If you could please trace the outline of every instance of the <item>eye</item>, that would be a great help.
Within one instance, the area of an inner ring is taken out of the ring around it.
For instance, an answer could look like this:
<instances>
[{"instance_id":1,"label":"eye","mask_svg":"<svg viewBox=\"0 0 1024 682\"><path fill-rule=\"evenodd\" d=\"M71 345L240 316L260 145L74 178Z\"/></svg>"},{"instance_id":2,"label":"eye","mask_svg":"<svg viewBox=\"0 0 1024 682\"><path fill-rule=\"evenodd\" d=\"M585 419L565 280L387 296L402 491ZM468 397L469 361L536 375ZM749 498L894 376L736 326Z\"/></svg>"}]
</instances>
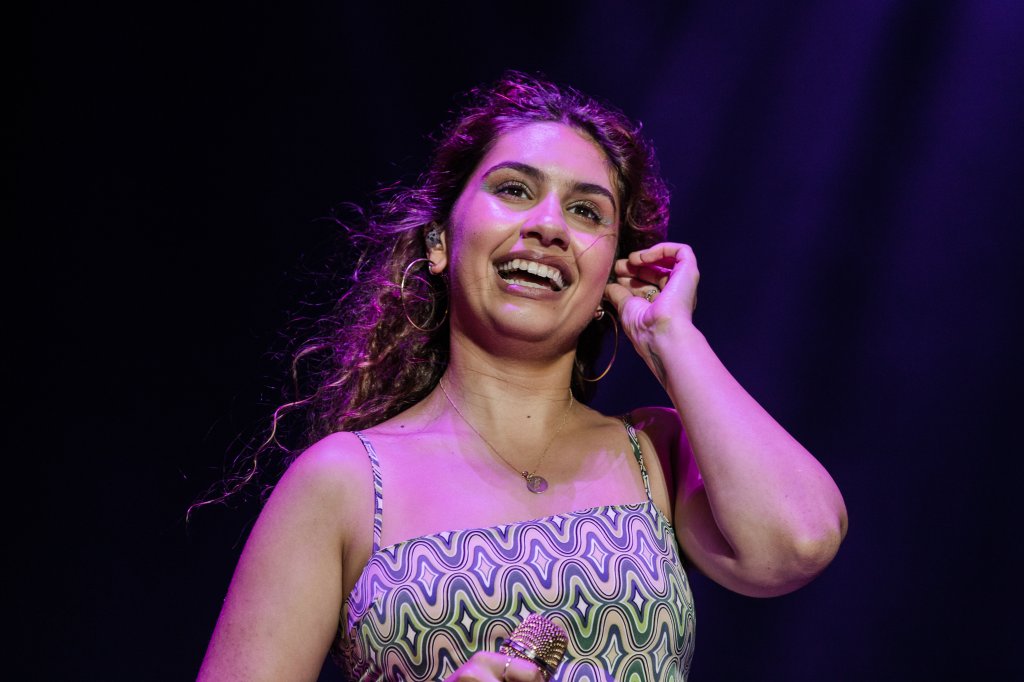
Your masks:
<instances>
[{"instance_id":1,"label":"eye","mask_svg":"<svg viewBox=\"0 0 1024 682\"><path fill-rule=\"evenodd\" d=\"M573 204L568 207L569 212L579 216L595 224L603 224L607 222L596 204L588 201L580 201Z\"/></svg>"},{"instance_id":2,"label":"eye","mask_svg":"<svg viewBox=\"0 0 1024 682\"><path fill-rule=\"evenodd\" d=\"M529 187L523 182L516 180L509 180L501 183L496 186L493 191L495 195L502 195L517 199L531 199L531 193Z\"/></svg>"}]
</instances>

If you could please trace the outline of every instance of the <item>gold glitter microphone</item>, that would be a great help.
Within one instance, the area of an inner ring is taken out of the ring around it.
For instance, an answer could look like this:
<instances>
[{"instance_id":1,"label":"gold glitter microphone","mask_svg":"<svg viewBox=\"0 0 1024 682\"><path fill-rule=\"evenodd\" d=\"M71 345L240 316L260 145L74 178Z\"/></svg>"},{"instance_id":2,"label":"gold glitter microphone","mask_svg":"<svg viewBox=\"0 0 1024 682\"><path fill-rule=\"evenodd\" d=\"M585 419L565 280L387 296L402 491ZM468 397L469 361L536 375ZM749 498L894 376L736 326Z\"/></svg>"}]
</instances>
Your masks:
<instances>
[{"instance_id":1,"label":"gold glitter microphone","mask_svg":"<svg viewBox=\"0 0 1024 682\"><path fill-rule=\"evenodd\" d=\"M538 614L530 614L500 645L498 651L509 656L531 661L540 669L545 680L549 680L555 672L563 657L567 646L568 638L565 630L547 618Z\"/></svg>"}]
</instances>

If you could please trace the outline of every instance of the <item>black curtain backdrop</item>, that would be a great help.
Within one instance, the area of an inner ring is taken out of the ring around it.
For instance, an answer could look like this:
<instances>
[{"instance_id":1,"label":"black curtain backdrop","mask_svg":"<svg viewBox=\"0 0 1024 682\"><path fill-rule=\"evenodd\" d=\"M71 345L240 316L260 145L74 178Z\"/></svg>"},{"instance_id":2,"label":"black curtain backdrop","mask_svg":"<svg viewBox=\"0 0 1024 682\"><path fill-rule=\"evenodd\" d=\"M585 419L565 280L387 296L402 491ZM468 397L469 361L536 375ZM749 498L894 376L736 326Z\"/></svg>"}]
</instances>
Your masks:
<instances>
[{"instance_id":1,"label":"black curtain backdrop","mask_svg":"<svg viewBox=\"0 0 1024 682\"><path fill-rule=\"evenodd\" d=\"M4 506L15 663L23 679L188 679L196 673L256 505L202 511L186 526L183 515L280 399L282 330L311 293L301 273L350 256L336 226L320 219L341 201L366 202L380 185L414 178L458 93L511 67L543 73L613 102L646 124L673 190L672 238L693 245L703 272L697 323L740 382L824 463L844 491L851 519L849 536L832 566L807 589L771 601L739 597L693 574L699 619L693 681L767 680L1021 679L1021 588L1019 396L1024 165L1024 4L1012 0L809 2L468 3L458 9L436 4L353 3L33 4L28 22L6 27L27 48L10 50L15 86L6 138L13 151L14 202L5 249L9 480ZM596 404L610 413L667 399L633 354L622 353Z\"/></svg>"}]
</instances>

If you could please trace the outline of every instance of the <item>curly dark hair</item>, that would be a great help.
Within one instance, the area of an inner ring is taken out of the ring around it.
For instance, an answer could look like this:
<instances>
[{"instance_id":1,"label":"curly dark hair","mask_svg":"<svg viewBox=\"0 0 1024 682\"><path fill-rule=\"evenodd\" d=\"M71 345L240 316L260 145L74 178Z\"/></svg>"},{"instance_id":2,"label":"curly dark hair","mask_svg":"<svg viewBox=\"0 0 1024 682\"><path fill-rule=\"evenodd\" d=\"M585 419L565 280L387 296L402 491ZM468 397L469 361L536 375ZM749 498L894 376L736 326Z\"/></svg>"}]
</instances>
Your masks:
<instances>
[{"instance_id":1,"label":"curly dark hair","mask_svg":"<svg viewBox=\"0 0 1024 682\"><path fill-rule=\"evenodd\" d=\"M293 380L310 388L275 411L270 437L256 453L277 442L277 426L284 415L298 411L306 413L305 445L334 432L366 428L386 420L426 397L438 383L448 364L447 284L444 278L425 276L407 267L425 254L425 234L432 229L443 230L464 185L488 150L502 134L531 123L554 122L566 124L588 135L603 150L615 172L614 178L621 201L617 253L628 253L664 240L667 233L669 194L650 143L641 134L641 126L616 109L570 87L516 71L507 71L494 84L469 91L465 104L439 133L429 166L411 187L395 187L363 215L359 225L345 224L359 253L346 291L330 313L320 318L315 334L293 354ZM580 336L571 386L576 399L587 402L595 387L581 378L591 375L611 316L606 315L604 323L591 323ZM239 479L245 484L259 469L254 458Z\"/></svg>"},{"instance_id":2,"label":"curly dark hair","mask_svg":"<svg viewBox=\"0 0 1024 682\"><path fill-rule=\"evenodd\" d=\"M369 215L357 236L363 255L355 267L349 296L319 325L322 333L298 351L296 358L318 357L314 370L321 379L302 405L311 410L310 437L313 441L335 431L365 428L385 420L423 399L435 387L447 366L448 323L439 319L446 311L446 290L439 278L407 277L403 301L400 284L407 265L424 254L424 235L428 229L446 226L453 207L472 172L499 136L513 129L535 122L560 122L584 132L602 148L614 168L621 209L617 253L628 253L662 241L667 233L669 193L661 176L652 146L642 137L639 126L618 110L569 87L510 70L492 85L471 90L468 103L440 133L429 167L412 187L397 189ZM587 401L594 387L580 378L590 375L607 325L590 324L580 339L572 383L577 399ZM407 313L421 327L438 329L425 333L409 323Z\"/></svg>"}]
</instances>

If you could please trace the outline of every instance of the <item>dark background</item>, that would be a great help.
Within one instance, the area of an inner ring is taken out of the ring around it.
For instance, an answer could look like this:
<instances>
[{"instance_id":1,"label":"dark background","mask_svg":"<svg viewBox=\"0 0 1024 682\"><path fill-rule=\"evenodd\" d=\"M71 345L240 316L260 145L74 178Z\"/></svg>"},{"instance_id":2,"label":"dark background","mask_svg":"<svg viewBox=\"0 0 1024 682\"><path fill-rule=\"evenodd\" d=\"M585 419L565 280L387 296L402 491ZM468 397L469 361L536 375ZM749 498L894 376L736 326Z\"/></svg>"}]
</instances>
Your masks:
<instances>
[{"instance_id":1,"label":"dark background","mask_svg":"<svg viewBox=\"0 0 1024 682\"><path fill-rule=\"evenodd\" d=\"M1021 675L1020 490L1021 280L1024 172L1024 4L1012 0L811 2L749 2L464 4L330 3L34 4L28 22L8 24L6 32L26 48L8 49L14 73L5 139L15 152L5 254L8 480L3 505L11 579L7 612L18 631L12 660L25 679L189 679L198 667L255 506L201 511L186 527L184 511L212 483L280 397L282 330L309 290L301 274L346 245L325 217L338 201L366 202L377 186L414 176L458 92L496 77L506 67L540 71L615 103L646 124L673 190L672 238L693 244L703 273L697 322L740 381L827 466L845 494L851 520L849 536L833 564L813 585L772 601L738 597L694 575L699 624L692 680L1007 679ZM626 356L600 387L598 406L614 412L665 398L635 357Z\"/></svg>"}]
</instances>

